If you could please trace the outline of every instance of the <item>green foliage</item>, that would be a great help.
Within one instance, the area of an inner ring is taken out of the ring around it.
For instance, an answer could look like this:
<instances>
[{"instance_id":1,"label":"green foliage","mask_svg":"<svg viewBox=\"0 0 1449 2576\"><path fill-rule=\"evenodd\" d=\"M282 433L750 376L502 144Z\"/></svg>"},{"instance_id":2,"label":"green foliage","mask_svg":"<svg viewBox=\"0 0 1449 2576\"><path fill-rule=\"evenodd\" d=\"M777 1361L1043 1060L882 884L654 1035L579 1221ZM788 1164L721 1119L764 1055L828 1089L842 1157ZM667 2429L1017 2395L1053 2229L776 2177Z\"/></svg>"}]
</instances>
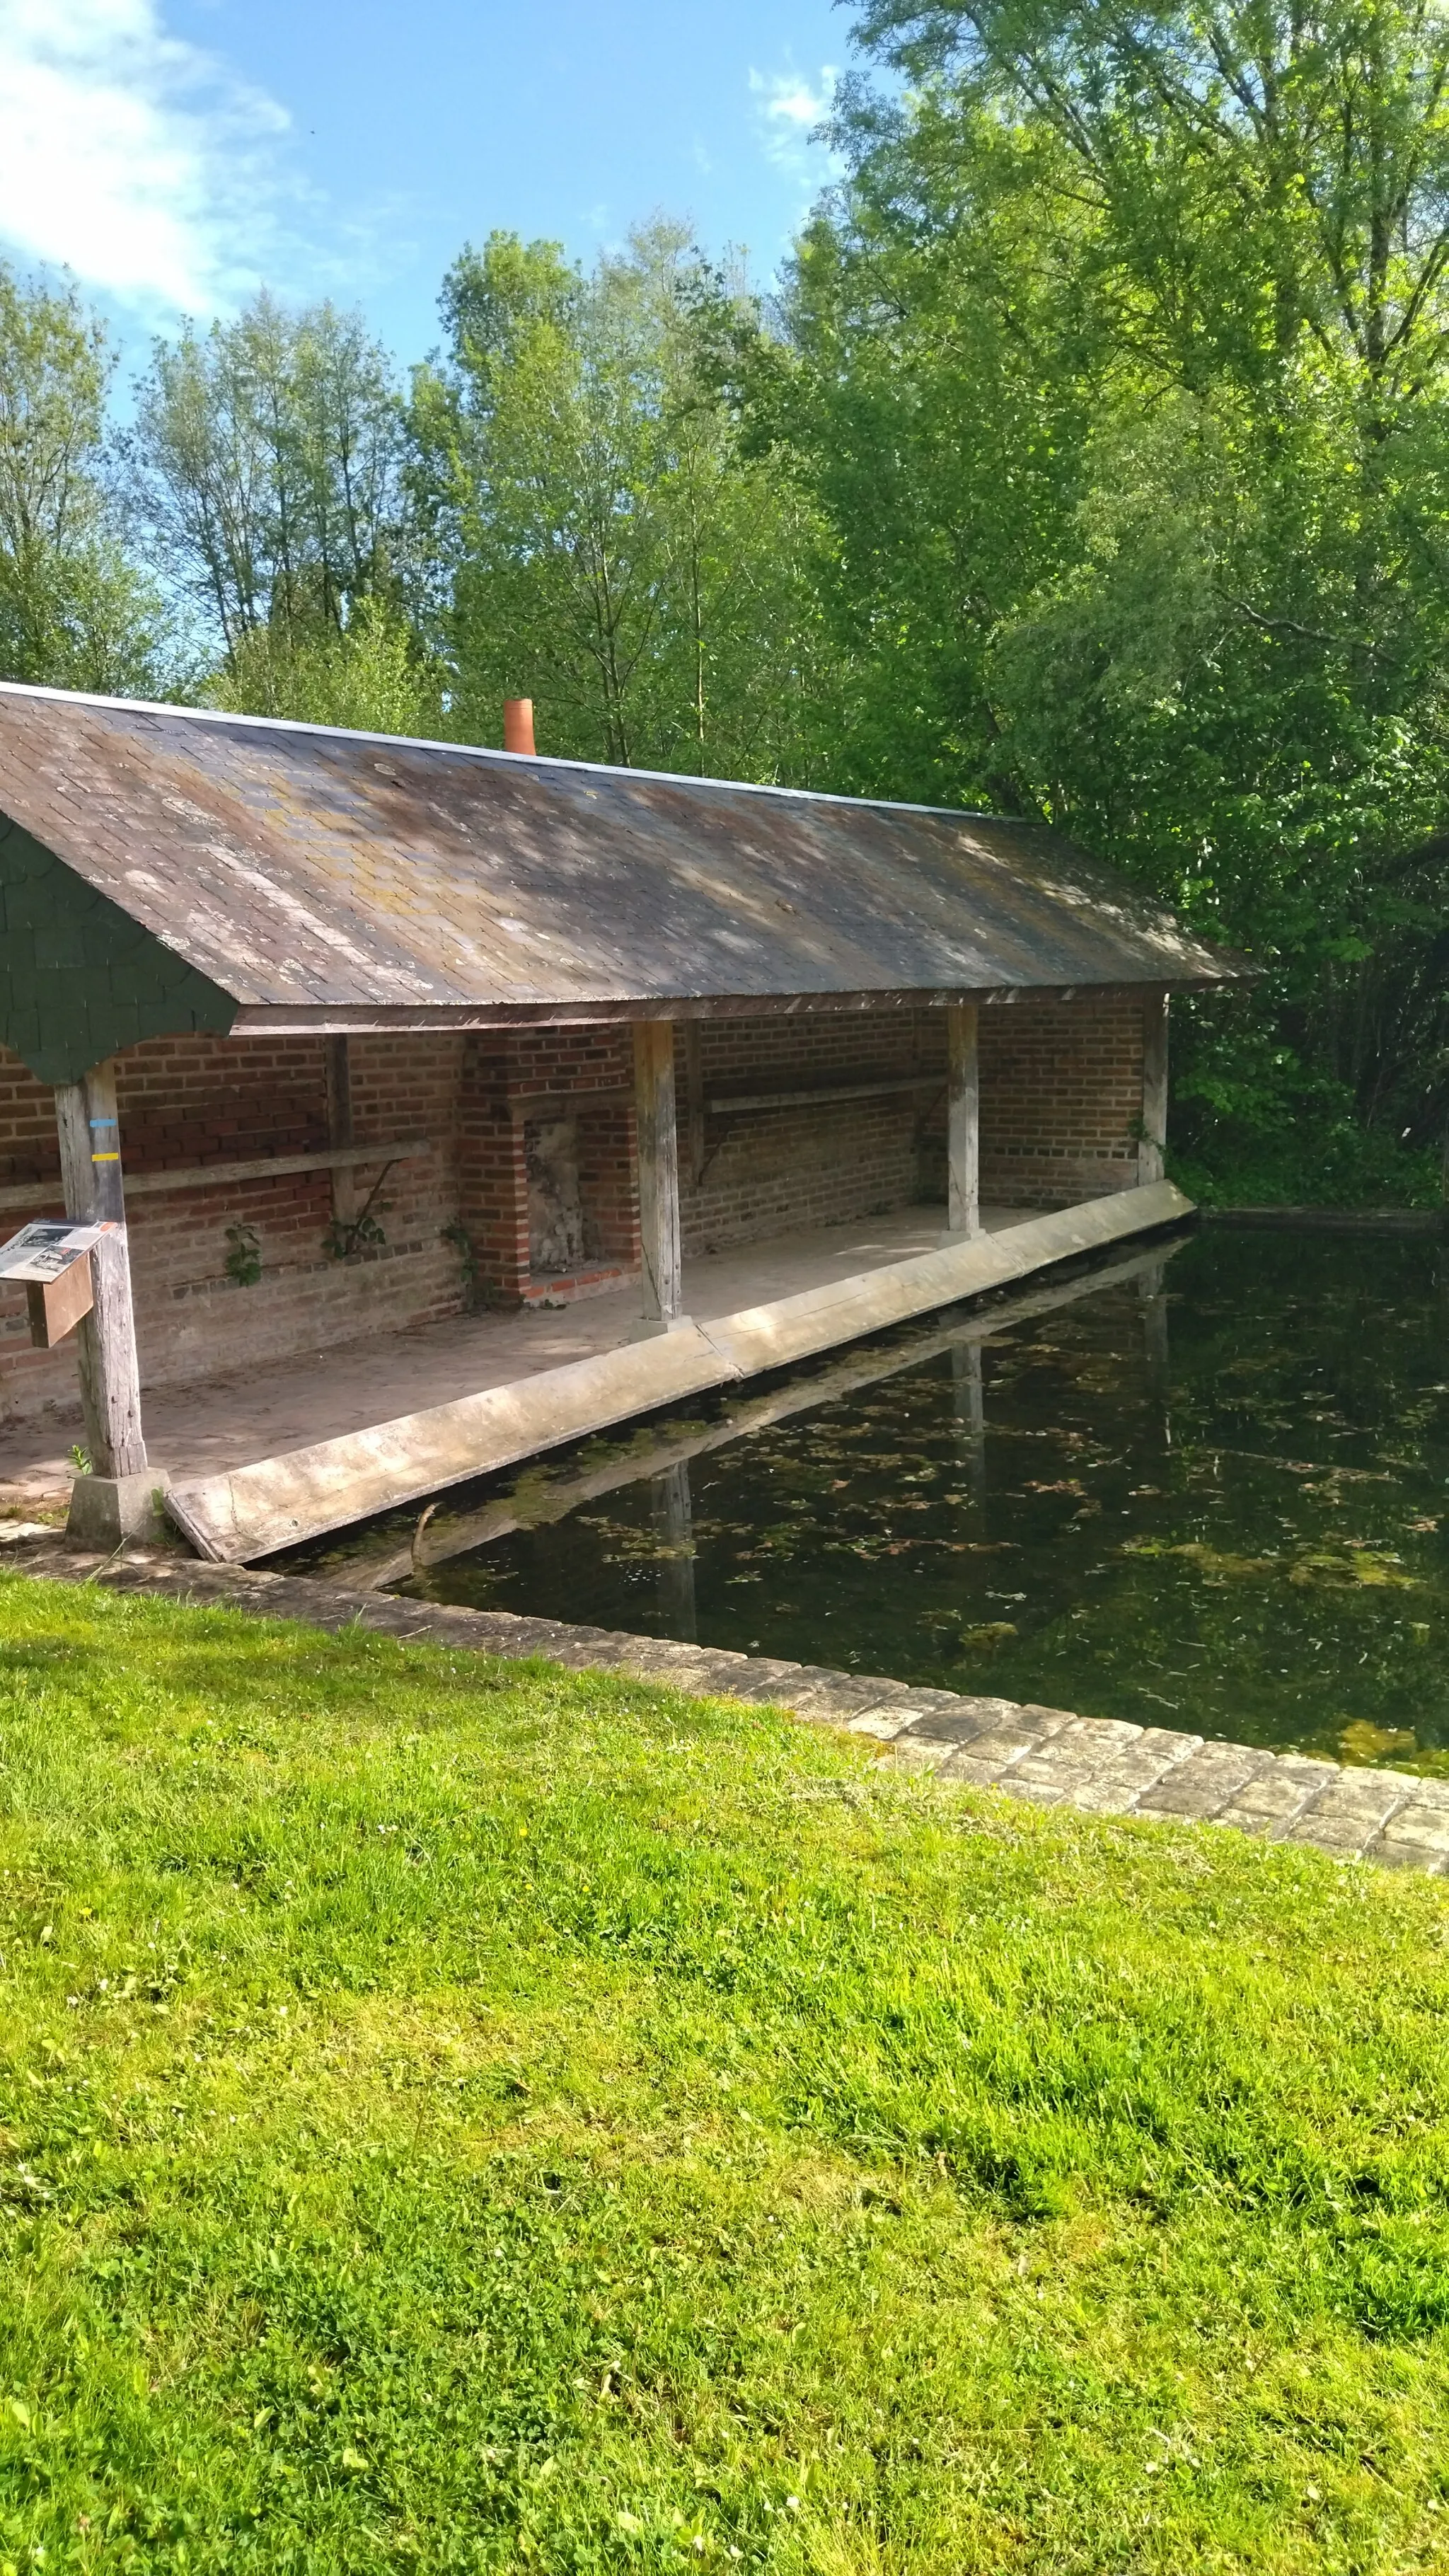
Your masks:
<instances>
[{"instance_id":1,"label":"green foliage","mask_svg":"<svg viewBox=\"0 0 1449 2576\"><path fill-rule=\"evenodd\" d=\"M326 1258L335 1261L343 1261L364 1250L383 1246L386 1242L385 1231L378 1218L372 1214L372 1204L370 1199L366 1206L352 1219L333 1218L323 1233L323 1248Z\"/></svg>"},{"instance_id":2,"label":"green foliage","mask_svg":"<svg viewBox=\"0 0 1449 2576\"><path fill-rule=\"evenodd\" d=\"M102 325L85 313L75 293L24 284L0 261L0 678L96 691L155 694L161 628L157 601L145 574L129 562L105 467L105 403L113 365Z\"/></svg>"},{"instance_id":3,"label":"green foliage","mask_svg":"<svg viewBox=\"0 0 1449 2576\"><path fill-rule=\"evenodd\" d=\"M474 1311L479 1304L485 1302L483 1273L478 1248L470 1231L460 1218L454 1218L439 1229L439 1239L447 1244L458 1254L465 1311Z\"/></svg>"},{"instance_id":4,"label":"green foliage","mask_svg":"<svg viewBox=\"0 0 1449 2576\"><path fill-rule=\"evenodd\" d=\"M341 314L328 303L291 313L264 292L232 323L216 323L204 337L188 326L174 346L158 343L139 395L135 428L129 441L134 507L179 599L214 646L218 641L243 691L260 686L248 640L262 634L283 651L340 636L357 601L393 597L406 559L402 414L389 359L356 314Z\"/></svg>"},{"instance_id":5,"label":"green foliage","mask_svg":"<svg viewBox=\"0 0 1449 2576\"><path fill-rule=\"evenodd\" d=\"M638 1684L261 1623L1 1576L5 2013L0 2537L15 2565L293 2569L761 2569L787 2576L987 2576L1151 2566L1280 2576L1433 2563L1446 2489L1445 1901L1441 1888L1200 1832L1040 1814L873 1776L866 1751L751 1708L699 1705Z\"/></svg>"},{"instance_id":6,"label":"green foliage","mask_svg":"<svg viewBox=\"0 0 1449 2576\"><path fill-rule=\"evenodd\" d=\"M814 665L814 523L794 484L745 452L717 373L721 346L760 327L741 286L708 270L677 227L660 224L633 236L625 257L604 256L589 276L566 262L558 246L494 234L481 253L466 250L444 284L449 363L415 378L412 413L419 512L450 569L439 626L453 675L449 723L471 740L495 738L505 695L530 695L539 703L545 749L621 763L760 777L799 769Z\"/></svg>"},{"instance_id":7,"label":"green foliage","mask_svg":"<svg viewBox=\"0 0 1449 2576\"><path fill-rule=\"evenodd\" d=\"M362 1203L348 1218L334 1213L323 1235L323 1251L328 1260L342 1261L360 1252L384 1246L386 1237L379 1215L386 1212L387 1203L380 1200L380 1193L392 1168L390 1162L382 1167Z\"/></svg>"},{"instance_id":8,"label":"green foliage","mask_svg":"<svg viewBox=\"0 0 1449 2576\"><path fill-rule=\"evenodd\" d=\"M894 108L857 90L842 114L848 186L803 240L790 294L791 356L757 369L747 391L760 436L788 444L835 534L841 576L831 604L858 706L844 738L855 784L1001 804L1061 821L1267 970L1255 1007L1241 1012L1237 1089L1264 1124L1290 1091L1318 1123L1299 1160L1346 1168L1333 1137L1345 1119L1375 1138L1363 1171L1395 1170L1392 1143L1437 1144L1449 1106L1442 531L1449 452L1445 60L1439 22L1399 8L1302 17L1229 6L1151 14L1024 0L925 9L883 0L866 12L864 39L908 86ZM1201 1097L1210 1078L1190 1053L1185 1091ZM1195 1142L1234 1159L1226 1130Z\"/></svg>"},{"instance_id":9,"label":"green foliage","mask_svg":"<svg viewBox=\"0 0 1449 2576\"><path fill-rule=\"evenodd\" d=\"M296 634L268 626L243 635L222 668L202 692L205 704L237 712L413 738L435 737L440 729L440 698L413 631L382 602L365 596L353 605L345 627Z\"/></svg>"},{"instance_id":10,"label":"green foliage","mask_svg":"<svg viewBox=\"0 0 1449 2576\"><path fill-rule=\"evenodd\" d=\"M255 1227L241 1223L228 1226L224 1231L228 1249L223 1266L226 1274L239 1286L249 1286L260 1282L263 1269L260 1237Z\"/></svg>"}]
</instances>

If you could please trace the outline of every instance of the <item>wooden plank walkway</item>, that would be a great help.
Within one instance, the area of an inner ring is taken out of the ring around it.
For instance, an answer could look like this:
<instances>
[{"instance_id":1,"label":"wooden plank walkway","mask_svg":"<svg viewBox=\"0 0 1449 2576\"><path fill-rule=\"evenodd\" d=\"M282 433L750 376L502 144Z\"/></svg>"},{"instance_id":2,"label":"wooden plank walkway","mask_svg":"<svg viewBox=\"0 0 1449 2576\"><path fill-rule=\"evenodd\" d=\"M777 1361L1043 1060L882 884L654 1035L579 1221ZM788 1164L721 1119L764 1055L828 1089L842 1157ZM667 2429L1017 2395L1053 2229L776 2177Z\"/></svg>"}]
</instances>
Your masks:
<instances>
[{"instance_id":1,"label":"wooden plank walkway","mask_svg":"<svg viewBox=\"0 0 1449 2576\"><path fill-rule=\"evenodd\" d=\"M755 1307L697 1322L681 1316L650 1338L632 1341L573 1363L257 1461L219 1476L178 1482L168 1491L167 1510L201 1557L244 1563L711 1390L791 1365L1144 1233L1179 1224L1194 1213L1192 1203L1166 1181L1103 1197L842 1278Z\"/></svg>"},{"instance_id":2,"label":"wooden plank walkway","mask_svg":"<svg viewBox=\"0 0 1449 2576\"><path fill-rule=\"evenodd\" d=\"M1449 1863L1449 1781L1335 1764L1046 1708L555 1622L421 1603L292 1576L187 1561L172 1553L133 1549L111 1560L69 1550L49 1535L8 1541L0 1555L20 1573L53 1581L97 1580L110 1588L241 1610L335 1631L352 1624L403 1640L425 1640L509 1659L542 1658L576 1671L618 1670L695 1695L752 1702L872 1739L888 1767L1089 1813L1228 1826L1260 1838L1316 1848L1334 1857L1444 1874Z\"/></svg>"}]
</instances>

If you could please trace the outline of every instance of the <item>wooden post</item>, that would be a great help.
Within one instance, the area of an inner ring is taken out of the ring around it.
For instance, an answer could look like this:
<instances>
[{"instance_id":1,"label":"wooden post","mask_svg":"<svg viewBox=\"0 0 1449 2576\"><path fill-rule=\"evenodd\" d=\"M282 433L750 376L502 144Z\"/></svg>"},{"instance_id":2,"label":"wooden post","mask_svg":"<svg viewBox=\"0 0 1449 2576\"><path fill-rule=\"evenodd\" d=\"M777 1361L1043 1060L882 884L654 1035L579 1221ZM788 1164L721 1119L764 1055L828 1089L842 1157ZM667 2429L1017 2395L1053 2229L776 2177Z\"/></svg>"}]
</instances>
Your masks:
<instances>
[{"instance_id":1,"label":"wooden post","mask_svg":"<svg viewBox=\"0 0 1449 2576\"><path fill-rule=\"evenodd\" d=\"M326 1095L328 1142L335 1150L349 1147L354 1143L349 1041L346 1035L328 1037L326 1041ZM333 1219L340 1228L352 1224L357 1214L357 1179L353 1167L334 1168L331 1175L331 1199Z\"/></svg>"},{"instance_id":2,"label":"wooden post","mask_svg":"<svg viewBox=\"0 0 1449 2576\"><path fill-rule=\"evenodd\" d=\"M1138 1159L1138 1183L1146 1187L1164 1179L1168 1096L1169 997L1165 990L1148 994L1143 1003L1143 1071L1141 1132Z\"/></svg>"},{"instance_id":3,"label":"wooden post","mask_svg":"<svg viewBox=\"0 0 1449 2576\"><path fill-rule=\"evenodd\" d=\"M947 1135L948 1183L948 1235L974 1237L981 1232L979 1202L979 1107L978 1014L975 1004L952 1004L946 1008L948 1062Z\"/></svg>"},{"instance_id":4,"label":"wooden post","mask_svg":"<svg viewBox=\"0 0 1449 2576\"><path fill-rule=\"evenodd\" d=\"M645 1321L666 1325L682 1312L682 1288L673 1023L657 1020L634 1023L635 1095L644 1305Z\"/></svg>"},{"instance_id":5,"label":"wooden post","mask_svg":"<svg viewBox=\"0 0 1449 2576\"><path fill-rule=\"evenodd\" d=\"M704 1089L702 1058L702 1033L698 1021L687 1021L684 1027L684 1041L688 1146L687 1163L691 1185L697 1189L702 1182L706 1159Z\"/></svg>"},{"instance_id":6,"label":"wooden post","mask_svg":"<svg viewBox=\"0 0 1449 2576\"><path fill-rule=\"evenodd\" d=\"M66 1213L78 1223L106 1223L116 1230L103 1235L91 1253L95 1304L76 1327L82 1400L88 1448L95 1477L119 1479L145 1473L148 1463L142 1432L139 1381L124 1203L114 1065L108 1061L92 1069L79 1083L57 1086L55 1097Z\"/></svg>"}]
</instances>

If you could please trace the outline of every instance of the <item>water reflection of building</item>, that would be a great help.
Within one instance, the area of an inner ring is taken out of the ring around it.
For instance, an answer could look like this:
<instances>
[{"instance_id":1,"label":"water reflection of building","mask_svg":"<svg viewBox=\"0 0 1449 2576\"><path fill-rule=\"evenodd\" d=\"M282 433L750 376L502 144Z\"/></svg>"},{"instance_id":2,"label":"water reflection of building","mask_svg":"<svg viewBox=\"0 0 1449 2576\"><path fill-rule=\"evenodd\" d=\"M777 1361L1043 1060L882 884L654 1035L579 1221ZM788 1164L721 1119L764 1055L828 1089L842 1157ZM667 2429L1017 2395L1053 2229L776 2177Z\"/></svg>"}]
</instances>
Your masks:
<instances>
[{"instance_id":1,"label":"water reflection of building","mask_svg":"<svg viewBox=\"0 0 1449 2576\"><path fill-rule=\"evenodd\" d=\"M953 1407L958 1434L958 1444L969 1488L975 1500L984 1502L986 1487L986 1434L983 1355L979 1338L970 1338L953 1343L950 1354Z\"/></svg>"},{"instance_id":2,"label":"water reflection of building","mask_svg":"<svg viewBox=\"0 0 1449 2576\"><path fill-rule=\"evenodd\" d=\"M1166 1282L1167 1264L1164 1259L1143 1270L1137 1283L1141 1312L1145 1381L1150 1400L1160 1409L1162 1438L1166 1447L1171 1447L1169 1320Z\"/></svg>"},{"instance_id":3,"label":"water reflection of building","mask_svg":"<svg viewBox=\"0 0 1449 2576\"><path fill-rule=\"evenodd\" d=\"M656 1595L660 1620L666 1634L686 1642L695 1642L697 1631L695 1568L691 1483L688 1460L681 1459L650 1479L650 1504L656 1571Z\"/></svg>"}]
</instances>

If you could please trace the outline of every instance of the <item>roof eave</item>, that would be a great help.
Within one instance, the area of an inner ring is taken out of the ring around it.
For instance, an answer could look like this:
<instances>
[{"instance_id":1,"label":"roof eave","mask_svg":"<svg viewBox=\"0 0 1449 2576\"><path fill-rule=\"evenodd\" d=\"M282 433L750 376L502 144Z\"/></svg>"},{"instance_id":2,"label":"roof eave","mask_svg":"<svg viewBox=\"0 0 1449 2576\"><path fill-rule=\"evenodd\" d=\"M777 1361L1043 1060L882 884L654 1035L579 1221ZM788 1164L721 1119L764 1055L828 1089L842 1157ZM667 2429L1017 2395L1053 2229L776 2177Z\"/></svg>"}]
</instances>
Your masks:
<instances>
[{"instance_id":1,"label":"roof eave","mask_svg":"<svg viewBox=\"0 0 1449 2576\"><path fill-rule=\"evenodd\" d=\"M1260 971L1245 967L1207 974L1168 973L1109 978L1098 984L1042 984L821 991L787 994L686 995L564 999L527 1003L371 1004L365 1001L242 1005L230 1030L234 1038L272 1034L339 1035L419 1031L507 1030L541 1026L608 1025L644 1020L698 1020L864 1013L943 1008L965 1002L1005 1008L1029 993L1063 998L1094 991L1210 990Z\"/></svg>"}]
</instances>

